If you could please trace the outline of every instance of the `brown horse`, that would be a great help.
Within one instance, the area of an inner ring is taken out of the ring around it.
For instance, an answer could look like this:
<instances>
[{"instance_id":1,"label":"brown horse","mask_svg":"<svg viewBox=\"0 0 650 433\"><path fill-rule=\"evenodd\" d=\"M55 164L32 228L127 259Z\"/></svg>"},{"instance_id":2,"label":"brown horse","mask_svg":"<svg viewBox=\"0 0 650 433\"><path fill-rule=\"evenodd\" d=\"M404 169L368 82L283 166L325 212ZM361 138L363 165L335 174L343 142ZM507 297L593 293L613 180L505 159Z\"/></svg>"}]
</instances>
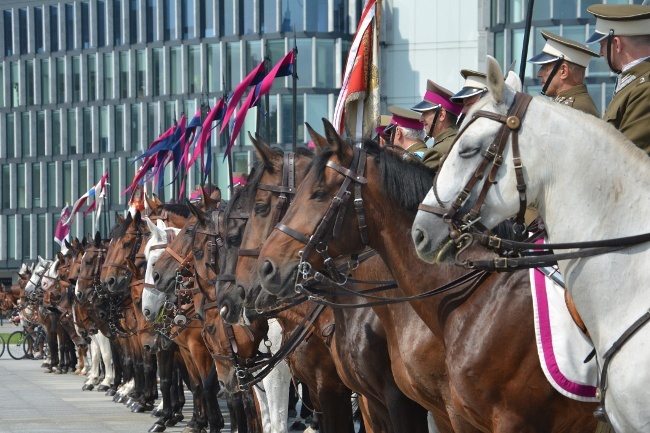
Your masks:
<instances>
[{"instance_id":1,"label":"brown horse","mask_svg":"<svg viewBox=\"0 0 650 433\"><path fill-rule=\"evenodd\" d=\"M464 431L460 419L485 432L558 432L595 431L596 423L591 415L595 405L568 399L553 389L544 376L538 359L533 326L531 294L527 272L486 275L441 294L412 302L413 307L436 337L443 342L439 350L444 351L444 364L449 384L449 393L445 396L455 431ZM409 237L411 224L419 202L430 188L432 177L424 167L405 163L401 155L381 149L374 143L355 148L343 142L329 122L324 122L329 147L316 157L282 223L296 233L308 237L320 226L318 237L330 235L332 226L322 219L329 210L336 215L339 209L331 209L332 198L344 193L351 186L355 200L362 200L369 245L379 253L406 294L417 295L461 277L466 271L452 265L432 266L418 260ZM264 289L280 297L291 297L300 259L297 251L307 251L305 244L281 227L274 231L262 249L260 257L260 273ZM354 210L342 207L338 218L343 218L340 235L326 243L331 255L358 252L364 248L357 214ZM319 260L312 248L302 258L318 266ZM360 160L366 167L363 173L358 169Z\"/></svg>"},{"instance_id":2,"label":"brown horse","mask_svg":"<svg viewBox=\"0 0 650 433\"><path fill-rule=\"evenodd\" d=\"M387 335L378 315L370 308L344 310L335 308L333 315L335 327L331 325L332 312L328 310L317 328L317 335L332 335L332 343L328 342L338 374L346 385L367 399L367 404L362 407L367 430L376 431L427 431L425 410L402 393L395 382L393 375L385 373L391 369L403 378L403 388L408 389L419 380L406 373L408 369L397 367L402 364L400 355L414 350L411 339L402 347L397 346L396 336L409 334L425 325L414 315L406 315L409 319L404 322L404 333L399 332L389 336L392 341L392 348L388 346ZM251 138L261 162L256 166L242 197L235 197L230 203L244 202L244 210L251 213L251 219L243 236L242 245L243 251L258 251L281 216L288 203L281 195L282 188L287 188L283 176L287 169L286 164L291 163L282 153L274 150L260 140ZM256 275L256 255L247 254L240 256L237 271L237 283L242 287L238 290L223 288L218 290L222 313L231 321L236 320L241 313L242 298L246 298L248 306L254 306L257 298L259 286L252 285L251 278ZM354 278L370 280L391 280L392 276L377 255L361 264L358 270L354 272ZM312 158L311 153L299 152L295 157L295 186L299 185ZM445 415L444 407L439 404L427 407L435 413L440 426L449 425L444 420ZM390 313L384 308L381 312L386 320L392 322ZM420 375L429 385L428 375ZM363 302L359 297L351 302ZM390 352L394 360L392 366ZM342 302L350 302L349 298Z\"/></svg>"}]
</instances>

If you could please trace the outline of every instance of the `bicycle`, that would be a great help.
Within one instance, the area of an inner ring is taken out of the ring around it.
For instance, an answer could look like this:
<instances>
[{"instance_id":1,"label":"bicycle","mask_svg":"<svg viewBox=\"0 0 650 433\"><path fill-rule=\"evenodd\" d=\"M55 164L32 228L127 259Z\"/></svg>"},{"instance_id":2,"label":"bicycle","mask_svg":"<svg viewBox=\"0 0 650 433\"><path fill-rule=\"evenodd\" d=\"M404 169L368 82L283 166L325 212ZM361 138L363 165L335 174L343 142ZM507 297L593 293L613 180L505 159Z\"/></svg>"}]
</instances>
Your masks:
<instances>
[{"instance_id":1,"label":"bicycle","mask_svg":"<svg viewBox=\"0 0 650 433\"><path fill-rule=\"evenodd\" d=\"M41 356L37 357L32 356L31 359L36 359L47 358L49 354L49 347L47 341L47 336L42 327L40 326L33 331L32 331L27 335L23 344L23 349L26 355L34 352L37 348L41 354Z\"/></svg>"},{"instance_id":2,"label":"bicycle","mask_svg":"<svg viewBox=\"0 0 650 433\"><path fill-rule=\"evenodd\" d=\"M2 348L0 350L0 359L4 353L6 345L5 341L2 335L0 335L0 342L2 346Z\"/></svg>"},{"instance_id":3,"label":"bicycle","mask_svg":"<svg viewBox=\"0 0 650 433\"><path fill-rule=\"evenodd\" d=\"M28 334L24 330L16 331L10 334L6 343L7 350L12 359L18 360L22 359L26 356L27 352L25 351L24 344L26 340Z\"/></svg>"}]
</instances>

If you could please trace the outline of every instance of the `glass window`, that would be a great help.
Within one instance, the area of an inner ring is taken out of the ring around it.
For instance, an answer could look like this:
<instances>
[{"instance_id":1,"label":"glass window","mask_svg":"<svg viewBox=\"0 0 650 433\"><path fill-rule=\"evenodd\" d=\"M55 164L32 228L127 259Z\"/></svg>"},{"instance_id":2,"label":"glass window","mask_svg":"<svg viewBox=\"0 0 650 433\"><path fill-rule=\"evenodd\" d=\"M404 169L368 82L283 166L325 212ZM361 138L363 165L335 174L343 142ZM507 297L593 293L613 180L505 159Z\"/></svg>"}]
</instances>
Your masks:
<instances>
[{"instance_id":1,"label":"glass window","mask_svg":"<svg viewBox=\"0 0 650 433\"><path fill-rule=\"evenodd\" d=\"M110 204L116 204L120 203L120 182L121 173L119 167L119 158L114 158L110 160L110 173L109 175L111 179L110 192Z\"/></svg>"},{"instance_id":2,"label":"glass window","mask_svg":"<svg viewBox=\"0 0 650 433\"><path fill-rule=\"evenodd\" d=\"M234 35L234 23L233 19L234 15L234 5L233 0L225 0L222 2L220 2L221 9L220 18L220 32L221 36L230 36Z\"/></svg>"},{"instance_id":3,"label":"glass window","mask_svg":"<svg viewBox=\"0 0 650 433\"><path fill-rule=\"evenodd\" d=\"M194 0L181 0L181 12L182 34L182 39L193 39L195 36L194 11Z\"/></svg>"},{"instance_id":4,"label":"glass window","mask_svg":"<svg viewBox=\"0 0 650 433\"><path fill-rule=\"evenodd\" d=\"M227 42L226 45L226 60L228 67L226 70L226 85L231 89L241 81L240 65L241 53L240 42Z\"/></svg>"},{"instance_id":5,"label":"glass window","mask_svg":"<svg viewBox=\"0 0 650 433\"><path fill-rule=\"evenodd\" d=\"M130 71L129 66L130 60L128 51L124 51L119 53L120 70L120 98L129 98L129 81Z\"/></svg>"},{"instance_id":6,"label":"glass window","mask_svg":"<svg viewBox=\"0 0 650 433\"><path fill-rule=\"evenodd\" d=\"M304 102L302 97L298 97L296 110L293 109L292 95L281 95L282 118L281 133L281 143L286 146L290 146L292 144L293 136L292 132L293 126L293 117L295 112L297 119L297 144L303 143L304 139L304 128L300 126L304 123L303 115L304 111L303 108Z\"/></svg>"},{"instance_id":7,"label":"glass window","mask_svg":"<svg viewBox=\"0 0 650 433\"><path fill-rule=\"evenodd\" d=\"M285 49L285 42L283 38L278 40L271 40L267 42L266 46L267 52L267 56L269 56L271 65L274 65L286 54ZM285 78L274 80L271 90L272 91L285 87Z\"/></svg>"},{"instance_id":8,"label":"glass window","mask_svg":"<svg viewBox=\"0 0 650 433\"><path fill-rule=\"evenodd\" d=\"M54 190L47 196L48 206L57 206L56 195L56 190L59 190L56 187L58 183L58 179L56 171L56 162L47 162L47 183L48 187L50 187Z\"/></svg>"},{"instance_id":9,"label":"glass window","mask_svg":"<svg viewBox=\"0 0 650 433\"><path fill-rule=\"evenodd\" d=\"M120 152L125 150L124 141L124 105L117 105L115 108L114 129L115 133L113 141L114 143L114 147L116 152Z\"/></svg>"},{"instance_id":10,"label":"glass window","mask_svg":"<svg viewBox=\"0 0 650 433\"><path fill-rule=\"evenodd\" d=\"M217 43L213 44L207 44L207 56L208 78L208 92L212 93L217 92L221 90L221 83L220 60L220 45Z\"/></svg>"},{"instance_id":11,"label":"glass window","mask_svg":"<svg viewBox=\"0 0 650 433\"><path fill-rule=\"evenodd\" d=\"M67 120L68 154L77 154L77 144L76 111L75 109L68 109L67 114Z\"/></svg>"},{"instance_id":12,"label":"glass window","mask_svg":"<svg viewBox=\"0 0 650 433\"><path fill-rule=\"evenodd\" d=\"M10 84L12 93L11 102L11 107L14 108L19 106L20 101L19 96L19 92L20 88L18 76L18 62L10 62Z\"/></svg>"},{"instance_id":13,"label":"glass window","mask_svg":"<svg viewBox=\"0 0 650 433\"><path fill-rule=\"evenodd\" d=\"M31 239L32 235L31 226L31 215L22 215L22 240L21 244L22 248L22 259L27 260L31 259Z\"/></svg>"},{"instance_id":14,"label":"glass window","mask_svg":"<svg viewBox=\"0 0 650 433\"><path fill-rule=\"evenodd\" d=\"M147 114L148 118L147 125L148 125L147 132L147 142L150 143L154 141L157 137L159 135L158 132L160 129L156 121L156 115L157 109L156 111L157 105L154 103L148 103L147 106ZM159 132L162 133L162 131Z\"/></svg>"},{"instance_id":15,"label":"glass window","mask_svg":"<svg viewBox=\"0 0 650 433\"><path fill-rule=\"evenodd\" d=\"M28 41L27 36L28 32L27 23L27 9L19 9L19 36L20 54L27 54L28 50Z\"/></svg>"},{"instance_id":16,"label":"glass window","mask_svg":"<svg viewBox=\"0 0 650 433\"><path fill-rule=\"evenodd\" d=\"M331 60L335 58L335 40L322 40L316 39L316 62L315 66L316 70L316 87L335 88L335 63ZM306 58L301 56L302 59Z\"/></svg>"},{"instance_id":17,"label":"glass window","mask_svg":"<svg viewBox=\"0 0 650 433\"><path fill-rule=\"evenodd\" d=\"M42 207L41 200L41 176L40 163L33 163L32 166L32 207Z\"/></svg>"},{"instance_id":18,"label":"glass window","mask_svg":"<svg viewBox=\"0 0 650 433\"><path fill-rule=\"evenodd\" d=\"M92 54L87 56L87 93L89 101L93 101L97 100L97 66L96 55Z\"/></svg>"},{"instance_id":19,"label":"glass window","mask_svg":"<svg viewBox=\"0 0 650 433\"><path fill-rule=\"evenodd\" d=\"M587 85L588 91L592 98L596 106L601 113L604 112L604 107L602 107L602 101L603 97L602 90L602 84L600 83L598 84Z\"/></svg>"},{"instance_id":20,"label":"glass window","mask_svg":"<svg viewBox=\"0 0 650 433\"><path fill-rule=\"evenodd\" d=\"M44 52L43 26L43 7L34 7L34 37L35 49L36 53L40 53Z\"/></svg>"},{"instance_id":21,"label":"glass window","mask_svg":"<svg viewBox=\"0 0 650 433\"><path fill-rule=\"evenodd\" d=\"M214 20L214 3L209 1L207 2L203 1L199 2L200 12L201 37L215 37Z\"/></svg>"},{"instance_id":22,"label":"glass window","mask_svg":"<svg viewBox=\"0 0 650 433\"><path fill-rule=\"evenodd\" d=\"M175 102L173 101L167 101L164 105L164 120L163 127L165 130L173 125L177 120Z\"/></svg>"},{"instance_id":23,"label":"glass window","mask_svg":"<svg viewBox=\"0 0 650 433\"><path fill-rule=\"evenodd\" d=\"M141 97L145 96L146 72L145 54L144 50L136 51L136 97Z\"/></svg>"},{"instance_id":24,"label":"glass window","mask_svg":"<svg viewBox=\"0 0 650 433\"><path fill-rule=\"evenodd\" d=\"M97 46L102 47L106 46L106 9L105 0L98 0L97 3Z\"/></svg>"},{"instance_id":25,"label":"glass window","mask_svg":"<svg viewBox=\"0 0 650 433\"><path fill-rule=\"evenodd\" d=\"M81 2L81 39L82 49L86 49L90 48L90 10L88 2Z\"/></svg>"},{"instance_id":26,"label":"glass window","mask_svg":"<svg viewBox=\"0 0 650 433\"><path fill-rule=\"evenodd\" d=\"M99 127L100 131L99 138L99 142L100 146L99 151L104 153L109 151L108 139L109 141L108 132L109 128L108 121L109 123L108 116L108 107L101 107L100 110Z\"/></svg>"},{"instance_id":27,"label":"glass window","mask_svg":"<svg viewBox=\"0 0 650 433\"><path fill-rule=\"evenodd\" d=\"M114 99L113 86L113 53L104 53L104 99Z\"/></svg>"},{"instance_id":28,"label":"glass window","mask_svg":"<svg viewBox=\"0 0 650 433\"><path fill-rule=\"evenodd\" d=\"M61 114L60 110L56 110L52 112L52 128L51 133L52 155L61 155Z\"/></svg>"},{"instance_id":29,"label":"glass window","mask_svg":"<svg viewBox=\"0 0 650 433\"><path fill-rule=\"evenodd\" d=\"M303 15L303 2L300 0L281 0L282 20L282 32L293 32L294 30L298 32L304 30Z\"/></svg>"},{"instance_id":30,"label":"glass window","mask_svg":"<svg viewBox=\"0 0 650 433\"><path fill-rule=\"evenodd\" d=\"M254 22L255 8L254 0L243 0L243 3L242 25L241 33L246 34L255 34Z\"/></svg>"},{"instance_id":31,"label":"glass window","mask_svg":"<svg viewBox=\"0 0 650 433\"><path fill-rule=\"evenodd\" d=\"M333 16L334 26L334 32L341 33L347 33L351 31L349 24L349 15L348 11L349 9L348 0L334 0L334 12Z\"/></svg>"},{"instance_id":32,"label":"glass window","mask_svg":"<svg viewBox=\"0 0 650 433\"><path fill-rule=\"evenodd\" d=\"M36 148L37 156L45 156L45 113L46 112L42 111L37 112L36 139L36 144L37 144Z\"/></svg>"},{"instance_id":33,"label":"glass window","mask_svg":"<svg viewBox=\"0 0 650 433\"><path fill-rule=\"evenodd\" d=\"M164 35L163 33L164 40L172 40L176 39L176 25L175 0L163 0L163 19Z\"/></svg>"},{"instance_id":34,"label":"glass window","mask_svg":"<svg viewBox=\"0 0 650 433\"><path fill-rule=\"evenodd\" d=\"M163 52L162 48L157 48L152 50L152 88L153 96L159 96L164 94L163 66Z\"/></svg>"},{"instance_id":35,"label":"glass window","mask_svg":"<svg viewBox=\"0 0 650 433\"><path fill-rule=\"evenodd\" d=\"M72 50L75 48L74 39L74 4L66 4L65 7L66 29L66 50Z\"/></svg>"},{"instance_id":36,"label":"glass window","mask_svg":"<svg viewBox=\"0 0 650 433\"><path fill-rule=\"evenodd\" d=\"M584 25L569 26L565 25L562 30L562 34L563 36L572 40L578 41L581 43L585 41L587 37L585 35L586 30ZM598 45L594 45L590 47L593 51L598 49Z\"/></svg>"},{"instance_id":37,"label":"glass window","mask_svg":"<svg viewBox=\"0 0 650 433\"><path fill-rule=\"evenodd\" d=\"M58 12L59 10L58 5L50 5L50 48L51 52L55 52L59 50L59 31Z\"/></svg>"},{"instance_id":38,"label":"glass window","mask_svg":"<svg viewBox=\"0 0 650 433\"><path fill-rule=\"evenodd\" d=\"M25 77L26 99L26 105L34 105L35 86L34 71L34 60L26 60L25 63Z\"/></svg>"},{"instance_id":39,"label":"glass window","mask_svg":"<svg viewBox=\"0 0 650 433\"><path fill-rule=\"evenodd\" d=\"M85 194L89 190L88 179L88 169L86 160L80 160L78 163L78 189L79 195Z\"/></svg>"},{"instance_id":40,"label":"glass window","mask_svg":"<svg viewBox=\"0 0 650 433\"><path fill-rule=\"evenodd\" d=\"M274 33L278 31L277 18L277 0L263 0L263 15L261 25L261 33L265 34L270 33Z\"/></svg>"},{"instance_id":41,"label":"glass window","mask_svg":"<svg viewBox=\"0 0 650 433\"><path fill-rule=\"evenodd\" d=\"M139 29L138 12L139 9L138 4L138 0L129 0L129 11L130 31L129 29L130 35L130 43L134 44L138 42L138 27Z\"/></svg>"},{"instance_id":42,"label":"glass window","mask_svg":"<svg viewBox=\"0 0 650 433\"><path fill-rule=\"evenodd\" d=\"M15 133L15 115L12 113L8 113L6 116L6 141L7 145L6 152L6 158L15 158L15 144L16 140Z\"/></svg>"},{"instance_id":43,"label":"glass window","mask_svg":"<svg viewBox=\"0 0 650 433\"><path fill-rule=\"evenodd\" d=\"M80 73L81 75L80 66L80 57L75 55L72 59L72 102L79 102L81 98L80 97Z\"/></svg>"},{"instance_id":44,"label":"glass window","mask_svg":"<svg viewBox=\"0 0 650 433\"><path fill-rule=\"evenodd\" d=\"M73 204L72 197L72 186L71 165L71 161L63 161L63 199L64 203L68 203Z\"/></svg>"},{"instance_id":45,"label":"glass window","mask_svg":"<svg viewBox=\"0 0 650 433\"><path fill-rule=\"evenodd\" d=\"M143 150L140 137L141 126L140 113L140 106L134 103L131 107L130 132L131 142L131 150Z\"/></svg>"},{"instance_id":46,"label":"glass window","mask_svg":"<svg viewBox=\"0 0 650 433\"><path fill-rule=\"evenodd\" d=\"M146 31L147 36L146 41L149 42L153 42L156 38L156 28L155 26L156 22L155 18L156 14L156 0L146 0L146 19L147 33Z\"/></svg>"},{"instance_id":47,"label":"glass window","mask_svg":"<svg viewBox=\"0 0 650 433\"><path fill-rule=\"evenodd\" d=\"M49 256L46 252L46 214L37 214L37 254L44 257Z\"/></svg>"},{"instance_id":48,"label":"glass window","mask_svg":"<svg viewBox=\"0 0 650 433\"><path fill-rule=\"evenodd\" d=\"M553 18L558 19L572 19L577 18L578 0L553 0ZM538 19L536 15L535 14L535 19Z\"/></svg>"},{"instance_id":49,"label":"glass window","mask_svg":"<svg viewBox=\"0 0 650 433\"><path fill-rule=\"evenodd\" d=\"M11 189L10 165L2 165L2 181L3 187L0 191L2 195L2 209L10 209L10 203Z\"/></svg>"},{"instance_id":50,"label":"glass window","mask_svg":"<svg viewBox=\"0 0 650 433\"><path fill-rule=\"evenodd\" d=\"M5 56L9 56L13 55L13 34L12 11L10 10L3 11L4 27Z\"/></svg>"},{"instance_id":51,"label":"glass window","mask_svg":"<svg viewBox=\"0 0 650 433\"><path fill-rule=\"evenodd\" d=\"M24 163L18 163L17 166L17 174L16 172L17 180L17 205L19 209L24 209L26 201L26 167Z\"/></svg>"},{"instance_id":52,"label":"glass window","mask_svg":"<svg viewBox=\"0 0 650 433\"><path fill-rule=\"evenodd\" d=\"M30 149L31 145L30 126L30 112L22 112L21 115L21 141L22 157L28 157L32 155Z\"/></svg>"},{"instance_id":53,"label":"glass window","mask_svg":"<svg viewBox=\"0 0 650 433\"><path fill-rule=\"evenodd\" d=\"M181 60L181 47L172 47L170 50L170 80L171 94L177 95L182 93L182 83L181 79L182 73L181 69L182 65Z\"/></svg>"},{"instance_id":54,"label":"glass window","mask_svg":"<svg viewBox=\"0 0 650 433\"><path fill-rule=\"evenodd\" d=\"M139 166L139 164L135 163L134 164L135 158L133 157L126 159L126 178L129 183L133 178L134 180L136 170L136 166Z\"/></svg>"},{"instance_id":55,"label":"glass window","mask_svg":"<svg viewBox=\"0 0 650 433\"><path fill-rule=\"evenodd\" d=\"M7 237L6 235L7 242L7 260L16 260L16 219L15 215L7 215Z\"/></svg>"},{"instance_id":56,"label":"glass window","mask_svg":"<svg viewBox=\"0 0 650 433\"><path fill-rule=\"evenodd\" d=\"M297 72L298 75L297 86L309 88L313 87L312 80L312 72L313 67L312 60L312 39L297 39L296 43L298 51ZM332 65L335 62L329 61Z\"/></svg>"},{"instance_id":57,"label":"glass window","mask_svg":"<svg viewBox=\"0 0 650 433\"><path fill-rule=\"evenodd\" d=\"M518 29L512 29L511 52L512 60L520 58L522 52L524 37L524 28ZM533 45L535 38L530 38L529 40L528 53L533 53L534 50ZM526 68L525 77L529 78L533 78L533 68Z\"/></svg>"},{"instance_id":58,"label":"glass window","mask_svg":"<svg viewBox=\"0 0 650 433\"><path fill-rule=\"evenodd\" d=\"M91 108L83 108L83 145L84 153L93 153L92 144L93 143L92 136L92 113ZM102 109L106 110L106 107L102 107Z\"/></svg>"},{"instance_id":59,"label":"glass window","mask_svg":"<svg viewBox=\"0 0 650 433\"><path fill-rule=\"evenodd\" d=\"M188 72L188 91L190 94L197 93L201 93L201 71L200 46L195 45L189 47L188 52L188 61L189 65Z\"/></svg>"},{"instance_id":60,"label":"glass window","mask_svg":"<svg viewBox=\"0 0 650 433\"><path fill-rule=\"evenodd\" d=\"M261 45L261 41L258 40L254 41L246 41L246 72L247 74L260 64L262 61Z\"/></svg>"},{"instance_id":61,"label":"glass window","mask_svg":"<svg viewBox=\"0 0 650 433\"><path fill-rule=\"evenodd\" d=\"M306 18L307 16L306 30L316 32L328 32L328 0L313 0L305 3L306 7Z\"/></svg>"},{"instance_id":62,"label":"glass window","mask_svg":"<svg viewBox=\"0 0 650 433\"><path fill-rule=\"evenodd\" d=\"M65 71L65 59L61 57L56 59L56 72L57 80L56 78L57 94L57 98L56 102L60 104L65 102L65 82L66 78Z\"/></svg>"},{"instance_id":63,"label":"glass window","mask_svg":"<svg viewBox=\"0 0 650 433\"><path fill-rule=\"evenodd\" d=\"M49 59L41 59L41 104L46 105L50 103L50 78L49 80L50 72L50 63ZM0 93L0 103L2 98ZM0 73L1 75L1 68Z\"/></svg>"},{"instance_id":64,"label":"glass window","mask_svg":"<svg viewBox=\"0 0 650 433\"><path fill-rule=\"evenodd\" d=\"M121 16L122 4L122 0L113 0L113 26L114 40L113 42L115 46L119 46L123 44L122 31L122 20Z\"/></svg>"},{"instance_id":65,"label":"glass window","mask_svg":"<svg viewBox=\"0 0 650 433\"><path fill-rule=\"evenodd\" d=\"M506 22L513 23L524 21L525 17L525 10L524 0L507 0L506 9Z\"/></svg>"}]
</instances>

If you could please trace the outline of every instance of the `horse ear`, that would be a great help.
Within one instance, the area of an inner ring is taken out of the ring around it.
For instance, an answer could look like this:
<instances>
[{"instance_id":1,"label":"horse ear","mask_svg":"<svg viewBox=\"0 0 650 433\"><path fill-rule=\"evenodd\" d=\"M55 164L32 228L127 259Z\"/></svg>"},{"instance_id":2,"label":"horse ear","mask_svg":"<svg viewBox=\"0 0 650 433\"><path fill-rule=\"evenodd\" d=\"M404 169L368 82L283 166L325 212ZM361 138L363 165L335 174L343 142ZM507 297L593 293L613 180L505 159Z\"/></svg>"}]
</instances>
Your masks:
<instances>
[{"instance_id":1,"label":"horse ear","mask_svg":"<svg viewBox=\"0 0 650 433\"><path fill-rule=\"evenodd\" d=\"M64 245L65 245L67 249L71 249L72 247L72 245L66 240L68 239L64 239Z\"/></svg>"},{"instance_id":2,"label":"horse ear","mask_svg":"<svg viewBox=\"0 0 650 433\"><path fill-rule=\"evenodd\" d=\"M116 213L116 221L117 219L118 223L122 223L124 221L124 217L117 212Z\"/></svg>"},{"instance_id":3,"label":"horse ear","mask_svg":"<svg viewBox=\"0 0 650 433\"><path fill-rule=\"evenodd\" d=\"M155 199L153 200L148 197L149 196L145 194L145 200L149 209L152 211L158 208L159 205Z\"/></svg>"},{"instance_id":4,"label":"horse ear","mask_svg":"<svg viewBox=\"0 0 650 433\"><path fill-rule=\"evenodd\" d=\"M135 280L139 280L143 277L142 276L140 269L133 263L131 259L128 258L126 259L127 263L127 267L132 273Z\"/></svg>"},{"instance_id":5,"label":"horse ear","mask_svg":"<svg viewBox=\"0 0 650 433\"><path fill-rule=\"evenodd\" d=\"M153 223L150 219L146 218L145 220L150 231L157 241L160 241L165 240L165 231L158 225ZM162 220L158 220L157 223L163 222L162 221Z\"/></svg>"},{"instance_id":6,"label":"horse ear","mask_svg":"<svg viewBox=\"0 0 650 433\"><path fill-rule=\"evenodd\" d=\"M203 209L208 209L217 205L218 203L219 202L215 202L212 198L211 195L209 195L204 187L201 187L201 200Z\"/></svg>"},{"instance_id":7,"label":"horse ear","mask_svg":"<svg viewBox=\"0 0 650 433\"><path fill-rule=\"evenodd\" d=\"M44 259L39 255L37 255L39 264L43 267L46 267L47 265L47 261Z\"/></svg>"},{"instance_id":8,"label":"horse ear","mask_svg":"<svg viewBox=\"0 0 650 433\"><path fill-rule=\"evenodd\" d=\"M64 257L62 253L61 252L57 252L56 257L57 255L57 260L62 261L64 260Z\"/></svg>"},{"instance_id":9,"label":"horse ear","mask_svg":"<svg viewBox=\"0 0 650 433\"><path fill-rule=\"evenodd\" d=\"M282 157L273 152L270 146L263 141L254 138L249 131L249 138L253 144L257 155L262 161L265 168L269 169L282 164Z\"/></svg>"},{"instance_id":10,"label":"horse ear","mask_svg":"<svg viewBox=\"0 0 650 433\"><path fill-rule=\"evenodd\" d=\"M502 104L504 101L504 88L505 84L503 78L503 74L499 65L498 61L493 57L488 55L487 58L488 67L487 70L487 82L489 94L493 97L494 101L498 104Z\"/></svg>"},{"instance_id":11,"label":"horse ear","mask_svg":"<svg viewBox=\"0 0 650 433\"><path fill-rule=\"evenodd\" d=\"M142 216L140 210L136 210L135 216L134 219L136 226L139 226L142 221Z\"/></svg>"},{"instance_id":12,"label":"horse ear","mask_svg":"<svg viewBox=\"0 0 650 433\"><path fill-rule=\"evenodd\" d=\"M218 203L222 200L222 196L221 191L218 187L215 187L215 190L210 194L210 198L216 202L217 203Z\"/></svg>"},{"instance_id":13,"label":"horse ear","mask_svg":"<svg viewBox=\"0 0 650 433\"><path fill-rule=\"evenodd\" d=\"M162 206L163 204L163 203L155 193L153 195L153 202L154 202L156 206Z\"/></svg>"},{"instance_id":14,"label":"horse ear","mask_svg":"<svg viewBox=\"0 0 650 433\"><path fill-rule=\"evenodd\" d=\"M188 200L186 198L186 204L188 207L190 211L199 221L201 225L205 224L206 218L201 209L200 209Z\"/></svg>"},{"instance_id":15,"label":"horse ear","mask_svg":"<svg viewBox=\"0 0 650 433\"><path fill-rule=\"evenodd\" d=\"M101 235L99 231L97 231L94 238L94 246L96 247L100 247L101 245L102 240Z\"/></svg>"},{"instance_id":16,"label":"horse ear","mask_svg":"<svg viewBox=\"0 0 650 433\"><path fill-rule=\"evenodd\" d=\"M52 272L57 272L58 270L58 268L61 262L60 263L59 259L56 259L52 264L51 266Z\"/></svg>"},{"instance_id":17,"label":"horse ear","mask_svg":"<svg viewBox=\"0 0 650 433\"><path fill-rule=\"evenodd\" d=\"M333 125L326 118L322 118L325 129L325 136L327 140L329 147L336 153L340 160L342 160L346 150L351 150L350 147L340 136Z\"/></svg>"},{"instance_id":18,"label":"horse ear","mask_svg":"<svg viewBox=\"0 0 650 433\"><path fill-rule=\"evenodd\" d=\"M329 145L326 138L321 135L313 129L309 123L305 122L310 136L314 144L316 149L319 151L326 149Z\"/></svg>"},{"instance_id":19,"label":"horse ear","mask_svg":"<svg viewBox=\"0 0 650 433\"><path fill-rule=\"evenodd\" d=\"M505 84L511 88L516 92L521 92L522 90L522 84L517 74L512 71L509 71L508 74L505 79Z\"/></svg>"}]
</instances>

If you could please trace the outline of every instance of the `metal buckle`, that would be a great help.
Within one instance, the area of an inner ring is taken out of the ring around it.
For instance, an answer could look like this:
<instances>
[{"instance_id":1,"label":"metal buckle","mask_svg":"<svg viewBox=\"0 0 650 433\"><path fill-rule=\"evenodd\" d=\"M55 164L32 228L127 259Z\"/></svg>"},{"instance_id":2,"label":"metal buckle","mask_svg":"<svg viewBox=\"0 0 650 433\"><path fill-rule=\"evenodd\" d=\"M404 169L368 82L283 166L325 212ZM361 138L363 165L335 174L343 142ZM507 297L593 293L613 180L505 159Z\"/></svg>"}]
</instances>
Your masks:
<instances>
[{"instance_id":1,"label":"metal buckle","mask_svg":"<svg viewBox=\"0 0 650 433\"><path fill-rule=\"evenodd\" d=\"M495 269L507 269L508 265L508 258L500 257L494 259L494 265Z\"/></svg>"}]
</instances>

